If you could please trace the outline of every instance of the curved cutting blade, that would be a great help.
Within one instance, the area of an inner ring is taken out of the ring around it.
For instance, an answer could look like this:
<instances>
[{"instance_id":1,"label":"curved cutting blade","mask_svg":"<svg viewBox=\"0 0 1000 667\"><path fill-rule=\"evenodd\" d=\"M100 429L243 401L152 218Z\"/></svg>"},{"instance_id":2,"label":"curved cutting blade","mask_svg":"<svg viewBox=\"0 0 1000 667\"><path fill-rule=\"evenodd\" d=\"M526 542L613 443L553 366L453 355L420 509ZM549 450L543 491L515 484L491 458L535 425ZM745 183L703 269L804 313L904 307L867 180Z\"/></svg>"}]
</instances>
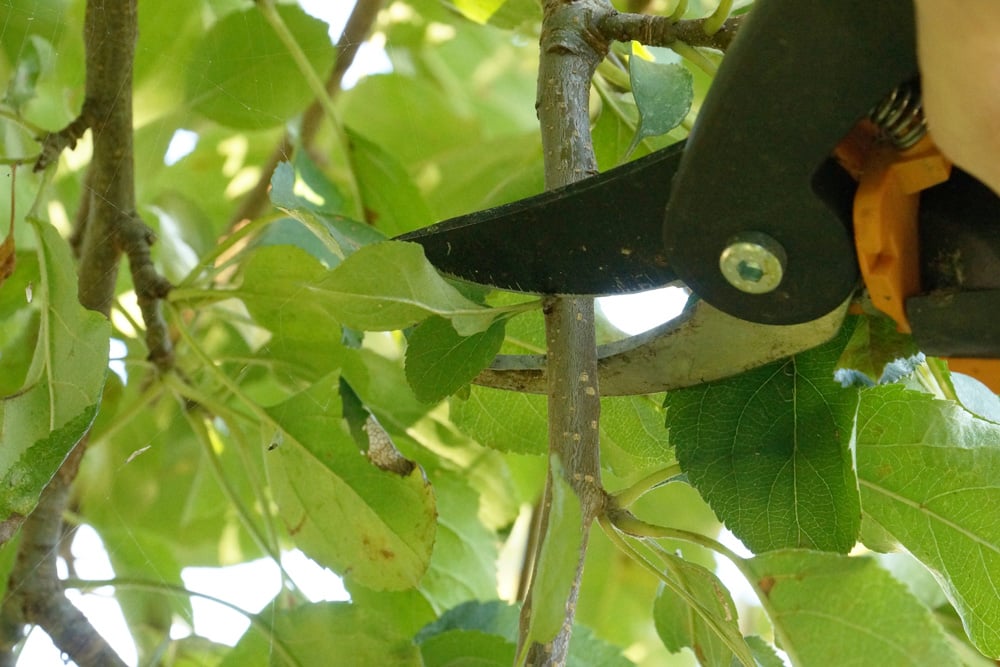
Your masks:
<instances>
[{"instance_id":1,"label":"curved cutting blade","mask_svg":"<svg viewBox=\"0 0 1000 667\"><path fill-rule=\"evenodd\" d=\"M441 271L459 279L516 292L569 295L607 295L637 292L665 286L676 279L665 258L662 247L662 224L672 179L684 151L682 142L611 170L564 187L506 205L454 218L398 237L421 244L430 262Z\"/></svg>"}]
</instances>

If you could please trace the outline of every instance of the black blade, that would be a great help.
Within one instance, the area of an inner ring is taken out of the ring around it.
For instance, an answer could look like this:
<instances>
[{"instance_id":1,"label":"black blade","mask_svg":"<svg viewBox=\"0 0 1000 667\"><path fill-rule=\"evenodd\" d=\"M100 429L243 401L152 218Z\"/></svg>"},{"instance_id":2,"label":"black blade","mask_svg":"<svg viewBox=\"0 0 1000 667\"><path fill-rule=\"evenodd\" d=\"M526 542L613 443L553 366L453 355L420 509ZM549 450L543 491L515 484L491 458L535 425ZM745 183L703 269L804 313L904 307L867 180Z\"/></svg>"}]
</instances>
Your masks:
<instances>
[{"instance_id":1,"label":"black blade","mask_svg":"<svg viewBox=\"0 0 1000 667\"><path fill-rule=\"evenodd\" d=\"M468 281L511 291L544 294L602 295L629 293L661 287L677 280L662 251L662 227L671 181L684 151L681 143L582 181L534 197L452 219L403 235L397 239L421 243L430 262L443 272Z\"/></svg>"}]
</instances>

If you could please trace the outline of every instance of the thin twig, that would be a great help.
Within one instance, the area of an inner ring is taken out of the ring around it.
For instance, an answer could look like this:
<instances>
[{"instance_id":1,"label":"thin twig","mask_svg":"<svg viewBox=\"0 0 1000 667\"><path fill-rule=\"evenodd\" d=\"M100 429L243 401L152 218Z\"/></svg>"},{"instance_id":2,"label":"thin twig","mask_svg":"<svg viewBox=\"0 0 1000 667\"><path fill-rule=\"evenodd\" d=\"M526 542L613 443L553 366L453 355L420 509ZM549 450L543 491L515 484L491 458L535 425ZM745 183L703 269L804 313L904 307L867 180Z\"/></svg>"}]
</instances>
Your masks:
<instances>
[{"instance_id":1,"label":"thin twig","mask_svg":"<svg viewBox=\"0 0 1000 667\"><path fill-rule=\"evenodd\" d=\"M744 17L740 16L728 18L713 34L707 34L706 30L715 27L711 24L706 25L706 19L674 21L669 17L611 11L600 15L596 22L598 30L607 38L623 42L634 40L650 46L670 46L679 41L694 47L705 47L724 51L728 48L738 31Z\"/></svg>"},{"instance_id":2,"label":"thin twig","mask_svg":"<svg viewBox=\"0 0 1000 667\"><path fill-rule=\"evenodd\" d=\"M341 88L344 75L353 62L361 45L368 37L384 0L358 0L336 45L336 59L324 85L327 96L333 100ZM228 228L232 229L245 220L251 220L262 214L268 203L268 192L272 176L279 163L290 160L295 151L295 141L292 135L286 132L267 160L255 185L245 196L229 222ZM309 150L321 125L324 114L323 107L318 99L314 99L303 114L299 134L299 144L304 150Z\"/></svg>"}]
</instances>

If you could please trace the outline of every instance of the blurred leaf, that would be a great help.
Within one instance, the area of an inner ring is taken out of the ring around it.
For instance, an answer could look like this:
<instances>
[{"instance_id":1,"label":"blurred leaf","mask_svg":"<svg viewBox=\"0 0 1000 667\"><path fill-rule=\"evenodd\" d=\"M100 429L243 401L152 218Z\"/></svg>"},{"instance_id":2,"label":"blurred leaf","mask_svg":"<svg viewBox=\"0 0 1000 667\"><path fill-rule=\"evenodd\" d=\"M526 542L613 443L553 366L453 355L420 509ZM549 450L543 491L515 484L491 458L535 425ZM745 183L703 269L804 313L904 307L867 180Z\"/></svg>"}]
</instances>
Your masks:
<instances>
[{"instance_id":1,"label":"blurred leaf","mask_svg":"<svg viewBox=\"0 0 1000 667\"><path fill-rule=\"evenodd\" d=\"M447 0L448 4L452 5L468 18L479 23L488 23L507 28L515 27L526 21L540 19L539 4L531 0Z\"/></svg>"},{"instance_id":2,"label":"blurred leaf","mask_svg":"<svg viewBox=\"0 0 1000 667\"><path fill-rule=\"evenodd\" d=\"M303 76L291 56L260 12L251 7L243 11L230 13L216 23L203 37L189 60L186 95L188 101L196 111L216 122L233 128L252 129L280 125L307 106L312 96ZM322 75L332 65L334 53L326 24L308 15L296 5L278 5L278 12L308 58L313 69Z\"/></svg>"},{"instance_id":3,"label":"blurred leaf","mask_svg":"<svg viewBox=\"0 0 1000 667\"><path fill-rule=\"evenodd\" d=\"M419 647L437 637L458 631L475 632L504 638L511 646L517 643L519 609L501 601L470 601L448 610L435 621L422 629L413 640ZM622 656L618 649L597 638L586 626L576 625L573 631L567 663L570 667L629 667L634 664Z\"/></svg>"},{"instance_id":4,"label":"blurred leaf","mask_svg":"<svg viewBox=\"0 0 1000 667\"><path fill-rule=\"evenodd\" d=\"M470 382L493 361L504 339L504 321L496 321L485 331L466 337L460 336L448 320L435 316L419 324L408 337L405 368L407 379L419 400L429 403L435 403L454 393Z\"/></svg>"},{"instance_id":5,"label":"blurred leaf","mask_svg":"<svg viewBox=\"0 0 1000 667\"><path fill-rule=\"evenodd\" d=\"M653 607L653 614L658 634L666 647L674 654L689 646L703 666L729 667L737 658L731 646L742 648L742 665L753 662L739 629L736 608L727 589L712 572L694 563L669 554L670 567L668 573L672 583L661 587ZM676 591L675 587L684 591L700 608L697 612L692 604ZM711 618L713 622L709 624L705 617Z\"/></svg>"},{"instance_id":6,"label":"blurred leaf","mask_svg":"<svg viewBox=\"0 0 1000 667\"><path fill-rule=\"evenodd\" d=\"M273 204L290 215L292 219L275 221L255 240L254 245L295 245L305 250L331 268L336 266L345 258L361 247L385 240L385 235L371 226L328 211L326 205L317 204L296 193L296 184L298 173L287 161L278 164L272 176L270 197Z\"/></svg>"},{"instance_id":7,"label":"blurred leaf","mask_svg":"<svg viewBox=\"0 0 1000 667\"><path fill-rule=\"evenodd\" d=\"M0 521L15 514L26 516L34 507L41 492L69 452L89 428L97 412L106 374L110 327L105 317L82 307L77 300L77 282L68 245L50 225L32 219L39 245L37 253L40 270L40 284L35 287L34 296L42 305L39 336L31 366L20 391L0 399L0 480L5 491L0 498Z\"/></svg>"},{"instance_id":8,"label":"blurred leaf","mask_svg":"<svg viewBox=\"0 0 1000 667\"><path fill-rule=\"evenodd\" d=\"M631 144L625 153L629 155L644 138L665 134L679 125L691 109L694 93L692 76L677 54L667 48L645 47L634 41L629 66L632 89L639 112L640 121Z\"/></svg>"},{"instance_id":9,"label":"blurred leaf","mask_svg":"<svg viewBox=\"0 0 1000 667\"><path fill-rule=\"evenodd\" d=\"M16 265L16 250L14 234L14 222L12 217L10 224L10 228L8 234L0 245L0 288L2 288L7 279L13 275Z\"/></svg>"},{"instance_id":10,"label":"blurred leaf","mask_svg":"<svg viewBox=\"0 0 1000 667\"><path fill-rule=\"evenodd\" d=\"M343 121L353 141L362 136L369 142L360 146L363 151L372 146L380 147L378 153L386 153L389 149L395 158L393 168L420 163L433 156L448 150L479 143L481 136L476 120L460 113L453 102L433 80L394 73L366 77L343 96Z\"/></svg>"},{"instance_id":11,"label":"blurred leaf","mask_svg":"<svg viewBox=\"0 0 1000 667\"><path fill-rule=\"evenodd\" d=\"M343 375L366 409L372 413L386 429L397 434L405 434L410 426L427 414L430 406L417 400L405 379L404 370L400 359L388 358L369 349L349 350L345 353Z\"/></svg>"},{"instance_id":12,"label":"blurred leaf","mask_svg":"<svg viewBox=\"0 0 1000 667\"><path fill-rule=\"evenodd\" d=\"M435 221L423 197L411 178L395 156L384 149L378 144L357 133L350 133L353 167L365 206L366 221L388 236L394 236L429 225Z\"/></svg>"},{"instance_id":13,"label":"blurred leaf","mask_svg":"<svg viewBox=\"0 0 1000 667\"><path fill-rule=\"evenodd\" d=\"M453 397L450 402L450 418L463 432L483 445L502 451L526 454L541 454L547 450L547 409L545 396L493 389L473 385L467 398ZM632 477L668 463L674 459L666 430L663 426L663 410L648 397L606 397L601 399L602 413L600 428L603 464L622 477Z\"/></svg>"},{"instance_id":14,"label":"blurred leaf","mask_svg":"<svg viewBox=\"0 0 1000 667\"><path fill-rule=\"evenodd\" d=\"M730 530L754 552L797 546L847 553L854 545L860 529L860 504L849 448L857 403L857 390L842 388L833 378L834 367L851 332L847 326L835 339L817 349L723 380L668 393L665 402L670 438L684 471Z\"/></svg>"},{"instance_id":15,"label":"blurred leaf","mask_svg":"<svg viewBox=\"0 0 1000 667\"><path fill-rule=\"evenodd\" d=\"M460 335L469 335L486 330L497 317L494 312L468 300L442 278L424 256L422 247L417 244L394 241L363 247L311 287L311 298L320 302L342 323L359 330L382 331L405 329L432 315L439 315L450 319Z\"/></svg>"},{"instance_id":16,"label":"blurred leaf","mask_svg":"<svg viewBox=\"0 0 1000 667\"><path fill-rule=\"evenodd\" d=\"M912 554L930 568L960 615L975 646L987 656L1000 657L1000 584L1000 517L995 510L1000 500L1000 426L977 418L956 404L891 384L862 392L857 425L857 461L863 511L898 540Z\"/></svg>"},{"instance_id":17,"label":"blurred leaf","mask_svg":"<svg viewBox=\"0 0 1000 667\"><path fill-rule=\"evenodd\" d=\"M48 41L39 35L28 35L20 50L13 74L10 79L2 102L18 113L36 94L36 86L43 68L50 64L54 57L52 46Z\"/></svg>"},{"instance_id":18,"label":"blurred leaf","mask_svg":"<svg viewBox=\"0 0 1000 667\"><path fill-rule=\"evenodd\" d=\"M432 479L438 510L438 529L429 568L418 588L438 612L469 600L486 600L496 597L497 566L496 568L498 536L483 525L478 516L480 498L459 473L436 472Z\"/></svg>"},{"instance_id":19,"label":"blurred leaf","mask_svg":"<svg viewBox=\"0 0 1000 667\"><path fill-rule=\"evenodd\" d=\"M338 392L339 377L331 374L309 389L267 410L284 432L283 443L266 457L280 514L297 546L320 564L376 590L398 590L415 586L427 569L436 533L434 493L419 467L405 477L378 469L360 454L343 423Z\"/></svg>"},{"instance_id":20,"label":"blurred leaf","mask_svg":"<svg viewBox=\"0 0 1000 667\"><path fill-rule=\"evenodd\" d=\"M502 637L475 630L450 630L430 637L420 644L420 651L425 667L455 667L459 665L482 667L508 667L514 663L516 646Z\"/></svg>"},{"instance_id":21,"label":"blurred leaf","mask_svg":"<svg viewBox=\"0 0 1000 667\"><path fill-rule=\"evenodd\" d=\"M325 276L326 271L318 261L298 248L284 245L259 247L243 264L243 284L238 293L256 323L273 333L267 351L276 358L291 361L315 379L335 369L340 364L340 328L323 305L311 297L310 287Z\"/></svg>"},{"instance_id":22,"label":"blurred leaf","mask_svg":"<svg viewBox=\"0 0 1000 667\"><path fill-rule=\"evenodd\" d=\"M928 610L872 559L796 550L785 550L763 554L746 562L767 598L767 607L782 647L790 656L793 664L805 667L870 663L875 655L879 664L916 667L926 665L945 666L961 664Z\"/></svg>"},{"instance_id":23,"label":"blurred leaf","mask_svg":"<svg viewBox=\"0 0 1000 667\"><path fill-rule=\"evenodd\" d=\"M450 418L462 431L481 444L501 451L525 454L543 454L547 448L547 410L545 397L536 395L472 386L469 397L464 399L453 397L450 402Z\"/></svg>"},{"instance_id":24,"label":"blurred leaf","mask_svg":"<svg viewBox=\"0 0 1000 667\"><path fill-rule=\"evenodd\" d=\"M432 165L427 166L425 172L436 175L434 179L426 178L425 192L428 205L432 207L437 220L489 208L538 194L544 189L542 154L539 133L535 130L529 133L472 144L451 150L437 157Z\"/></svg>"},{"instance_id":25,"label":"blurred leaf","mask_svg":"<svg viewBox=\"0 0 1000 667\"><path fill-rule=\"evenodd\" d=\"M253 625L219 667L243 667L249 665L271 665L275 667L325 667L332 664L375 665L392 665L398 667L419 667L421 663L418 651L408 638L400 634L392 622L361 607L348 603L321 602L299 606L290 610L267 611L265 617L270 637ZM286 650L294 662L284 659Z\"/></svg>"},{"instance_id":26,"label":"blurred leaf","mask_svg":"<svg viewBox=\"0 0 1000 667\"><path fill-rule=\"evenodd\" d=\"M351 604L365 610L366 613L377 616L384 622L392 624L395 632L406 637L413 637L418 631L436 618L436 614L422 593L416 589L410 589L399 591L376 591L362 586L355 581L348 579L344 583L351 596Z\"/></svg>"}]
</instances>

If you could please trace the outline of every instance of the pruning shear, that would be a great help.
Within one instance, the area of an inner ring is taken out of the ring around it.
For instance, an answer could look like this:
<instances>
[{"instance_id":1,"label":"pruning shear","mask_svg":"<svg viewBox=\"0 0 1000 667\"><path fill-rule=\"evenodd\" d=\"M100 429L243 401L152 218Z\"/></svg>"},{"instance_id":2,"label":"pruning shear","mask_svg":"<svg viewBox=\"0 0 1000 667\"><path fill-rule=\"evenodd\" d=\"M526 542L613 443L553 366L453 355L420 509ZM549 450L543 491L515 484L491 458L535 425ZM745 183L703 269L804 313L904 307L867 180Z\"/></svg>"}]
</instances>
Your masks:
<instances>
[{"instance_id":1,"label":"pruning shear","mask_svg":"<svg viewBox=\"0 0 1000 667\"><path fill-rule=\"evenodd\" d=\"M972 374L1000 391L1000 329L993 324L1000 299L1000 199L979 182L947 163L926 133L920 107L911 0L758 0L726 55L688 140L617 168L542 195L452 219L399 237L422 245L429 260L441 271L456 278L511 291L563 295L606 295L638 292L682 281L695 295L679 318L646 333L600 348L600 386L604 395L642 394L689 386L730 376L823 344L838 332L862 277L873 306L883 311L929 355L952 357L952 368ZM476 380L480 384L529 392L545 392L543 356L501 356Z\"/></svg>"}]
</instances>

